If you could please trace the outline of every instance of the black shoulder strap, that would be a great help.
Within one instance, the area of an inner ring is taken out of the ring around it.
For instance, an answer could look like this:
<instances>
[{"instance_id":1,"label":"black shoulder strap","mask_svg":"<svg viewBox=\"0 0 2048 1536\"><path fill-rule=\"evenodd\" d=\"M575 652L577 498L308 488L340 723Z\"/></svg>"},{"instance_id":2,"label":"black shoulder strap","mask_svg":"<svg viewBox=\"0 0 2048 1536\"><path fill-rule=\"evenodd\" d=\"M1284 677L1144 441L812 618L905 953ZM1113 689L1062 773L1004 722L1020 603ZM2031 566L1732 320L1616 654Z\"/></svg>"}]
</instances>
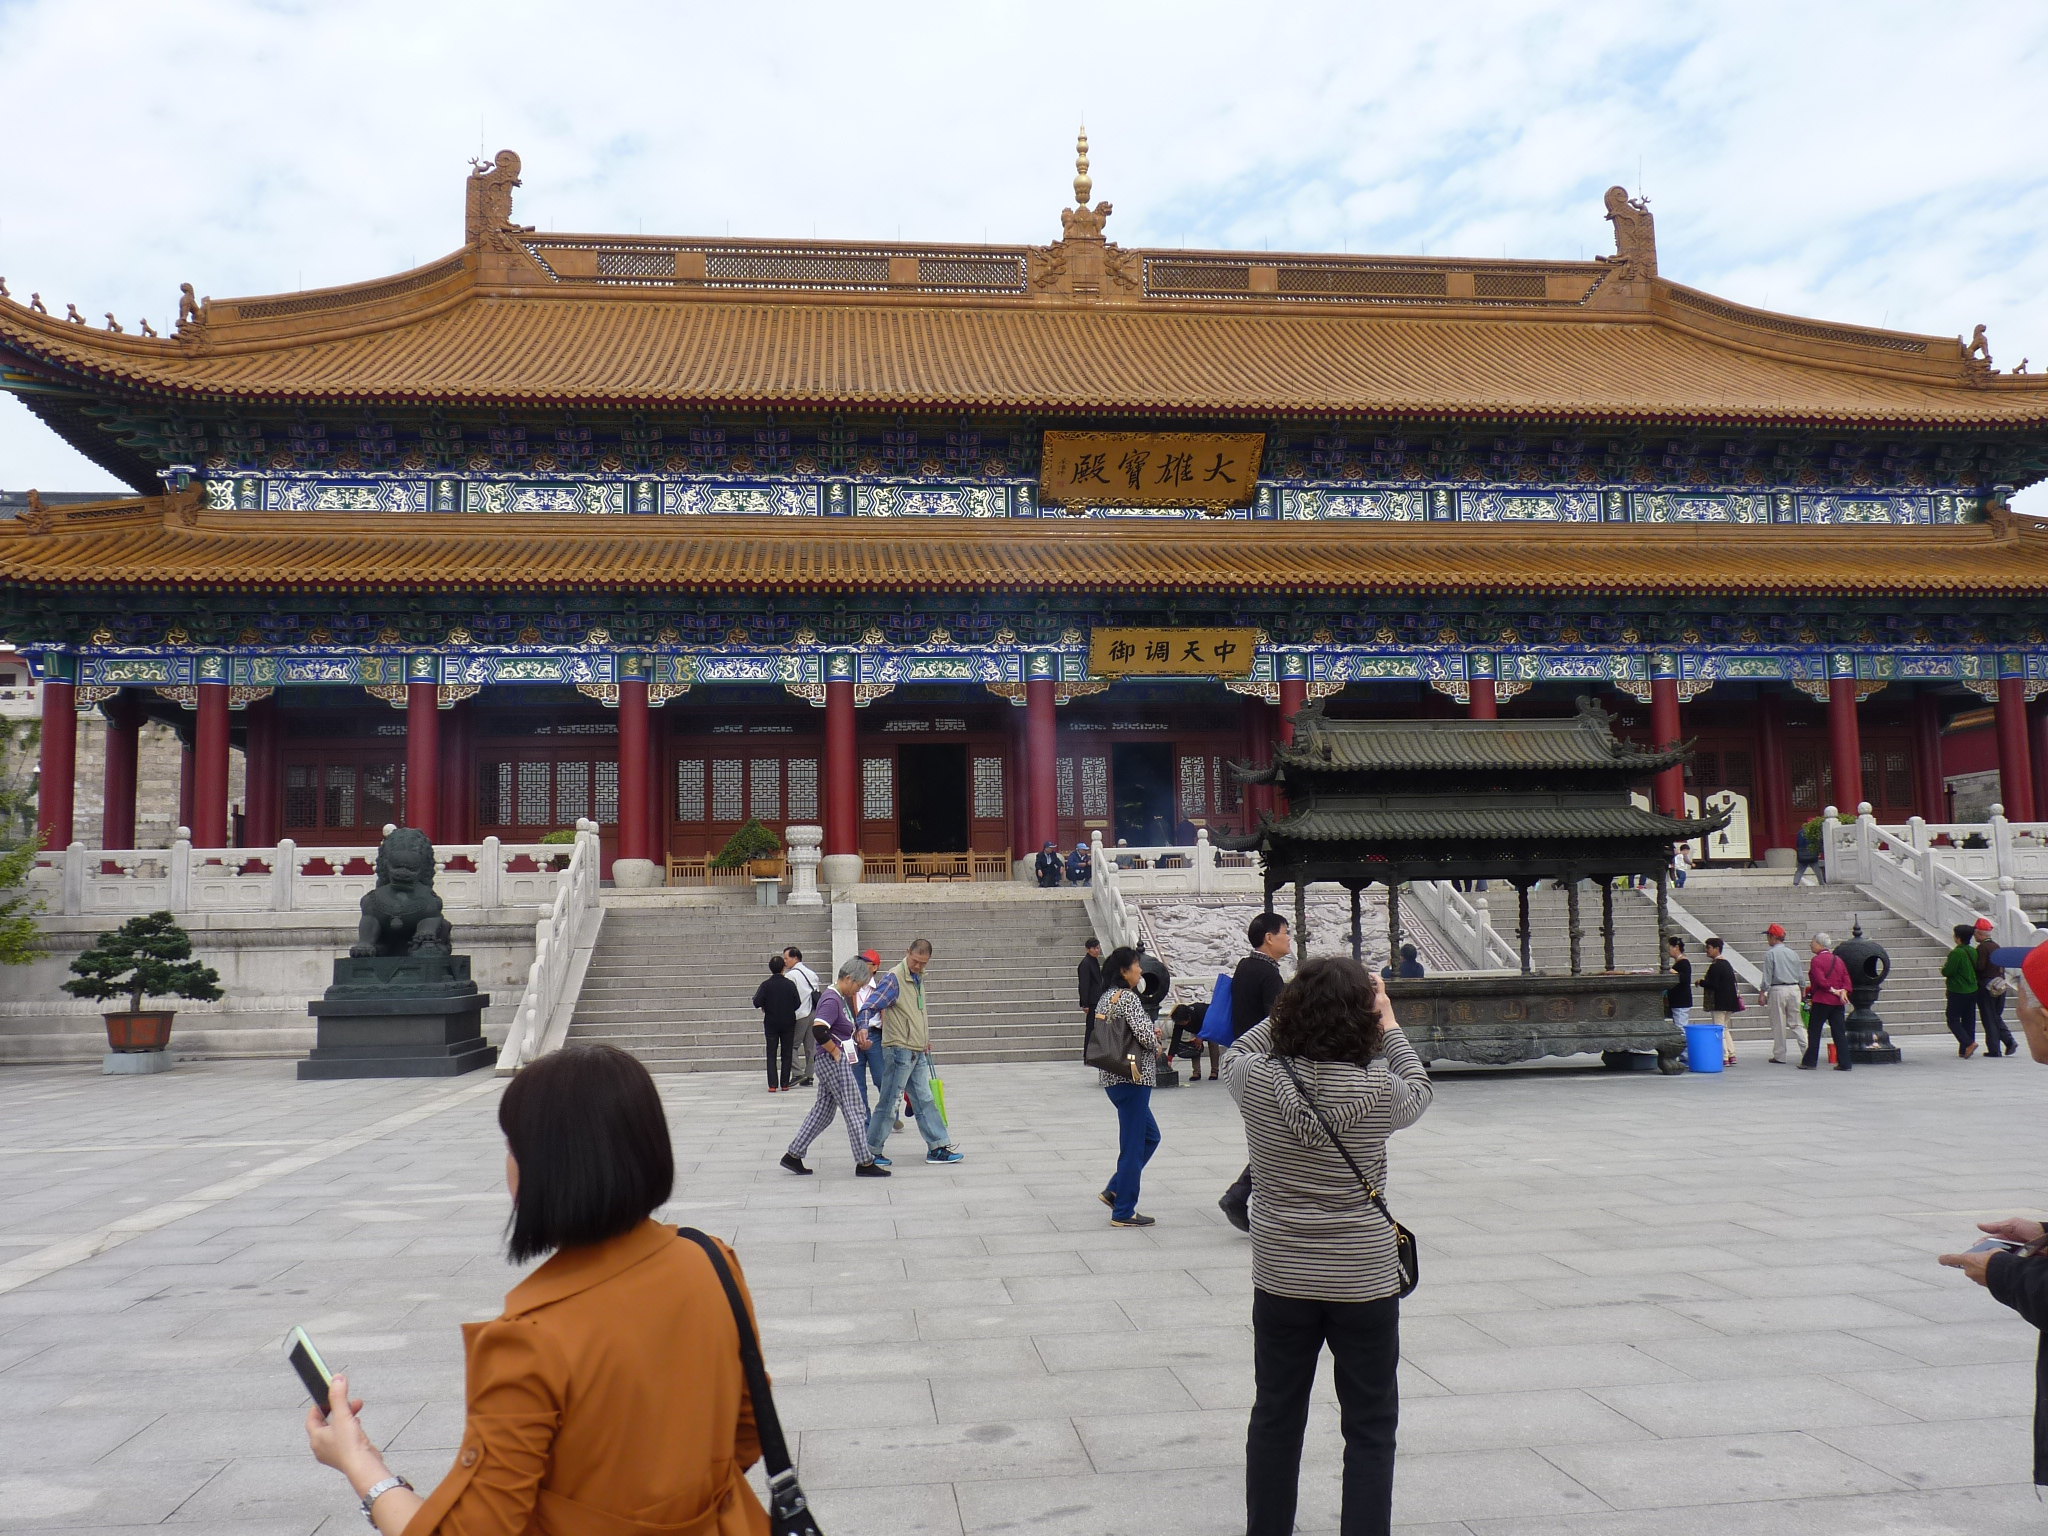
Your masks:
<instances>
[{"instance_id":1,"label":"black shoulder strap","mask_svg":"<svg viewBox=\"0 0 2048 1536\"><path fill-rule=\"evenodd\" d=\"M709 1259L723 1287L738 1331L741 1357L762 1450L765 1469L771 1487L786 1477L793 1477L792 1464L777 1413L753 1324L731 1269L717 1243L705 1233L695 1228L678 1228L678 1235L700 1247Z\"/></svg>"},{"instance_id":2,"label":"black shoulder strap","mask_svg":"<svg viewBox=\"0 0 2048 1536\"><path fill-rule=\"evenodd\" d=\"M1369 1199L1393 1228L1398 1226L1380 1193L1349 1152L1320 1108L1302 1084L1290 1059L1276 1056L1272 1057L1287 1074L1344 1161L1362 1186Z\"/></svg>"}]
</instances>

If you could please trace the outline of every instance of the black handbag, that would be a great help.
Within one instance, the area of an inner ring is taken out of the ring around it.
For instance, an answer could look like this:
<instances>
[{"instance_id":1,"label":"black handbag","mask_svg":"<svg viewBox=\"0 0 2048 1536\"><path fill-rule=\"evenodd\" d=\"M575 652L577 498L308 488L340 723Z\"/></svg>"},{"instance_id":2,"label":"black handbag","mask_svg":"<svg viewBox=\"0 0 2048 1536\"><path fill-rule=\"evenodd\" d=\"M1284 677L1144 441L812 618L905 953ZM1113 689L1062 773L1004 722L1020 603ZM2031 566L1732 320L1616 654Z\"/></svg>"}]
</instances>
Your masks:
<instances>
[{"instance_id":1,"label":"black handbag","mask_svg":"<svg viewBox=\"0 0 2048 1536\"><path fill-rule=\"evenodd\" d=\"M740 1353L761 1446L768 1486L770 1529L774 1536L821 1536L789 1455L752 1322L733 1273L717 1243L700 1230L680 1227L677 1234L703 1248L722 1284L738 1330Z\"/></svg>"},{"instance_id":2,"label":"black handbag","mask_svg":"<svg viewBox=\"0 0 2048 1536\"><path fill-rule=\"evenodd\" d=\"M1103 993L1096 1003L1088 1032L1084 1060L1087 1066L1133 1081L1138 1080L1133 1064L1136 1048L1135 1038L1128 1026L1115 1017L1112 1005L1118 992L1128 988L1114 987Z\"/></svg>"},{"instance_id":3,"label":"black handbag","mask_svg":"<svg viewBox=\"0 0 2048 1536\"><path fill-rule=\"evenodd\" d=\"M1419 1253L1414 1235L1393 1217L1381 1194L1350 1154L1319 1107L1304 1088L1291 1062L1286 1057L1275 1057L1315 1116L1318 1122L1380 1213L1392 1229L1395 1238L1397 1261L1403 1283L1396 1296L1404 1298L1415 1290L1419 1282Z\"/></svg>"}]
</instances>

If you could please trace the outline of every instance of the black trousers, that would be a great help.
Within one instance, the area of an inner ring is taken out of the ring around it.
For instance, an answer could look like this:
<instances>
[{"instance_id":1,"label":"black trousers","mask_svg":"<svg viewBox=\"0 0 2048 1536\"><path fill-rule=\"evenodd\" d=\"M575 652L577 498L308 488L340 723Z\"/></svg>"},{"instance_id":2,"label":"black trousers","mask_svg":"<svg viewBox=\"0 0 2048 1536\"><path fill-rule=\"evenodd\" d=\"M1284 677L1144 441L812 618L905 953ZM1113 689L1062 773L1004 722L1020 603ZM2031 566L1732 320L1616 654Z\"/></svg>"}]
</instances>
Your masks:
<instances>
[{"instance_id":1,"label":"black trousers","mask_svg":"<svg viewBox=\"0 0 2048 1536\"><path fill-rule=\"evenodd\" d=\"M1390 1530L1398 1406L1399 1302L1395 1297L1361 1303L1283 1297L1255 1289L1253 1309L1256 1396L1248 1427L1246 1486L1248 1536L1287 1536L1294 1530L1301 1451L1317 1364L1325 1342L1332 1352L1345 1448L1340 1536L1387 1536Z\"/></svg>"},{"instance_id":2,"label":"black trousers","mask_svg":"<svg viewBox=\"0 0 2048 1536\"><path fill-rule=\"evenodd\" d=\"M1852 1066L1845 1026L1846 1004L1811 1003L1807 1033L1808 1041L1802 1065L1815 1066L1820 1056L1822 1028L1826 1028L1831 1035L1836 1049L1838 1068L1847 1069Z\"/></svg>"},{"instance_id":3,"label":"black trousers","mask_svg":"<svg viewBox=\"0 0 2048 1536\"><path fill-rule=\"evenodd\" d=\"M1977 994L1949 992L1946 996L1946 1026L1958 1042L1960 1049L1976 1043L1978 1018Z\"/></svg>"},{"instance_id":4,"label":"black trousers","mask_svg":"<svg viewBox=\"0 0 2048 1536\"><path fill-rule=\"evenodd\" d=\"M784 1025L764 1021L767 1078L769 1089L788 1088L792 1082L796 1026L794 1022Z\"/></svg>"},{"instance_id":5,"label":"black trousers","mask_svg":"<svg viewBox=\"0 0 2048 1536\"><path fill-rule=\"evenodd\" d=\"M1982 1027L1987 1055L2012 1054L2016 1052L2016 1042L2004 1020L2006 997L1982 988L1974 995Z\"/></svg>"}]
</instances>

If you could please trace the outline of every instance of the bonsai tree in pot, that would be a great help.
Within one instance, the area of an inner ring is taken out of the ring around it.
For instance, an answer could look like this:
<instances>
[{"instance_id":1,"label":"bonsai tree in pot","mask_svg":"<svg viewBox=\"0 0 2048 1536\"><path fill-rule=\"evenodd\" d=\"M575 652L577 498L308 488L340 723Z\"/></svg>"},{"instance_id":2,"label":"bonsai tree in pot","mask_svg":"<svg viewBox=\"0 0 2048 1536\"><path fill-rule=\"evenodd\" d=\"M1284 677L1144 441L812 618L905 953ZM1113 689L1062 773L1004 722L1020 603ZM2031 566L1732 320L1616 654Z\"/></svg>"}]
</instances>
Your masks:
<instances>
[{"instance_id":1,"label":"bonsai tree in pot","mask_svg":"<svg viewBox=\"0 0 2048 1536\"><path fill-rule=\"evenodd\" d=\"M110 1049L115 1052L161 1051L168 1045L174 1011L144 1009L145 997L213 1001L223 996L216 970L192 959L192 941L168 910L128 919L118 930L100 935L93 945L70 962L76 979L63 983L63 989L74 996L102 1000L127 997L128 1010L104 1014Z\"/></svg>"},{"instance_id":2,"label":"bonsai tree in pot","mask_svg":"<svg viewBox=\"0 0 2048 1536\"><path fill-rule=\"evenodd\" d=\"M756 878L780 877L782 843L773 831L756 819L751 818L736 830L723 849L708 861L709 867L717 869L735 869L746 866Z\"/></svg>"}]
</instances>

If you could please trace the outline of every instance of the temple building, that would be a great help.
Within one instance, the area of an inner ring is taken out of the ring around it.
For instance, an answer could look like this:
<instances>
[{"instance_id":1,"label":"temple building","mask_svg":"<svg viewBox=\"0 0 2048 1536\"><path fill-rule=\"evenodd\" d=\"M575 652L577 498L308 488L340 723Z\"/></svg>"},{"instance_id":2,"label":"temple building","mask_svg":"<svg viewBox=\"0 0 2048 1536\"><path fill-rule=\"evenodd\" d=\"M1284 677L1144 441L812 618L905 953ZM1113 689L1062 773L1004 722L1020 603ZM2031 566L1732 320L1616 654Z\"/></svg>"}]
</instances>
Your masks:
<instances>
[{"instance_id":1,"label":"temple building","mask_svg":"<svg viewBox=\"0 0 2048 1536\"><path fill-rule=\"evenodd\" d=\"M1829 804L1944 818L1940 736L1951 717L1993 709L1999 797L2016 820L2048 810L2048 533L2008 510L2009 495L2048 473L2048 376L1994 369L1988 344L1790 317L1727 302L1660 274L1650 210L1617 187L1606 196L1614 254L1579 262L1123 249L1090 191L1085 142L1059 238L1038 247L546 234L515 222L516 154L473 167L461 248L414 270L345 287L231 300L185 294L167 335L0 288L0 384L136 495L79 505L39 499L0 525L0 629L44 680L40 826L49 844L135 845L137 733L156 721L185 743L181 805L196 845L362 845L399 820L441 841L526 840L592 816L622 880L689 879L743 821L823 823L827 854L861 854L883 878L909 855L947 855L992 878L1049 841L1166 842L1252 827L1274 794L1228 767L1266 759L1307 700L1338 718L1568 716L1590 694L1645 748L1695 743L1655 784L1656 812L1733 811L1708 855L1763 858ZM78 715L104 716L103 782L78 792Z\"/></svg>"}]
</instances>

